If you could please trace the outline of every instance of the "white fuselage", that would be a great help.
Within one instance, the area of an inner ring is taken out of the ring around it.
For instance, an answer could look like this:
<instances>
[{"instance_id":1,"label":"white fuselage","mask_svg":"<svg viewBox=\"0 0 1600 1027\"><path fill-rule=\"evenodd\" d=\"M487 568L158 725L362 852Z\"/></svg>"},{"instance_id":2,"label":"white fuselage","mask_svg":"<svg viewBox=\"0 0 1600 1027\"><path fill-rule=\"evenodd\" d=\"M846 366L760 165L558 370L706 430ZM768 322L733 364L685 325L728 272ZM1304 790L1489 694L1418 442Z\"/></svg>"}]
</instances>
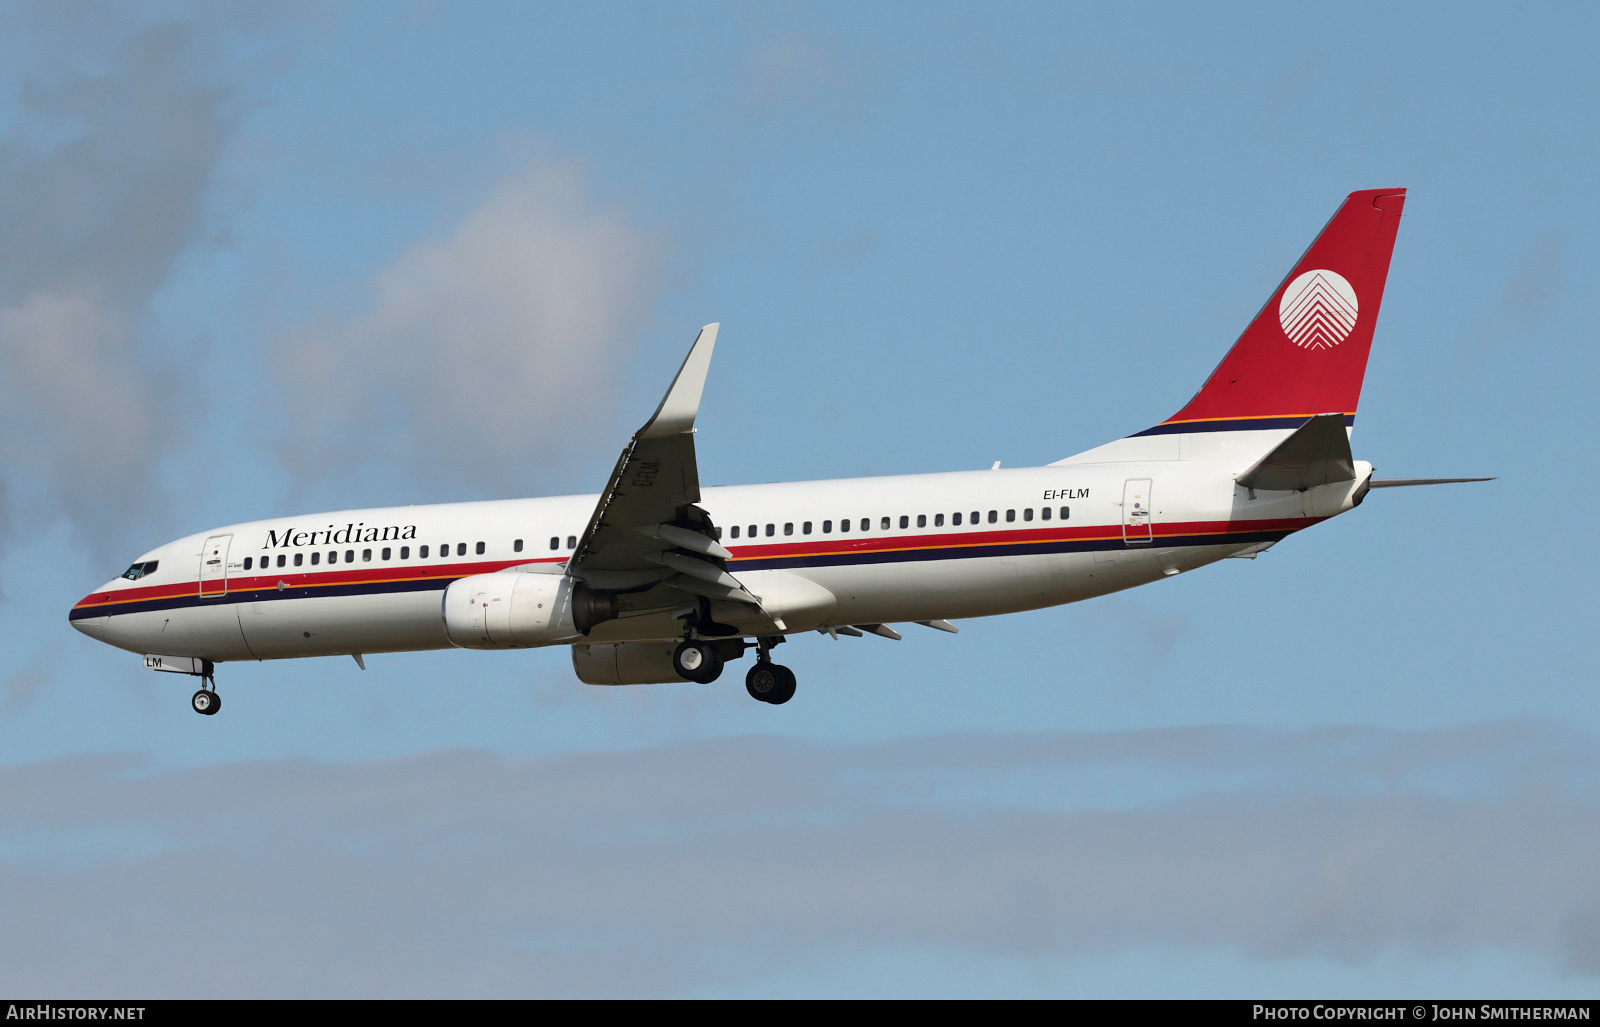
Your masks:
<instances>
[{"instance_id":1,"label":"white fuselage","mask_svg":"<svg viewBox=\"0 0 1600 1027\"><path fill-rule=\"evenodd\" d=\"M732 557L726 568L758 596L798 577L825 590L832 602L803 604L767 633L780 634L844 625L964 619L1063 604L1127 588L1270 545L1287 534L1351 508L1364 494L1371 466L1360 463L1356 480L1297 491L1250 493L1232 480L1261 445L1253 443L1238 455L1196 461L1175 450L1167 459L1062 463L1046 467L708 488L699 500ZM140 557L156 569L134 580L115 578L73 608L72 623L85 633L122 649L222 662L449 648L440 602L448 585L464 577L519 568L559 573L596 507L595 495L356 510L230 525L176 540ZM585 642L668 640L682 636L682 622L665 612L595 625Z\"/></svg>"}]
</instances>

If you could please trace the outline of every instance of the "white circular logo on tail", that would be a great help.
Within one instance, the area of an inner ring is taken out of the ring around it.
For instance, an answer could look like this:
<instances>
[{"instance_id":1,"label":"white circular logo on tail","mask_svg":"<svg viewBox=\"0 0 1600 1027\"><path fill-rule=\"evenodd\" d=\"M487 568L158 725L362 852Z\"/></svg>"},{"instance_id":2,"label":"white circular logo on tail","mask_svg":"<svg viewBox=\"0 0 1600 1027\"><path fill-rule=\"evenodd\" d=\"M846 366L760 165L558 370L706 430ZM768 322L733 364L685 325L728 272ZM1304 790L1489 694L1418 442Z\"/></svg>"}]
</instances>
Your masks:
<instances>
[{"instance_id":1,"label":"white circular logo on tail","mask_svg":"<svg viewBox=\"0 0 1600 1027\"><path fill-rule=\"evenodd\" d=\"M1359 309L1355 291L1345 278L1332 270L1320 269L1306 272L1294 279L1284 291L1279 308L1280 322L1285 333L1296 345L1313 350L1334 348L1348 336L1356 324Z\"/></svg>"}]
</instances>

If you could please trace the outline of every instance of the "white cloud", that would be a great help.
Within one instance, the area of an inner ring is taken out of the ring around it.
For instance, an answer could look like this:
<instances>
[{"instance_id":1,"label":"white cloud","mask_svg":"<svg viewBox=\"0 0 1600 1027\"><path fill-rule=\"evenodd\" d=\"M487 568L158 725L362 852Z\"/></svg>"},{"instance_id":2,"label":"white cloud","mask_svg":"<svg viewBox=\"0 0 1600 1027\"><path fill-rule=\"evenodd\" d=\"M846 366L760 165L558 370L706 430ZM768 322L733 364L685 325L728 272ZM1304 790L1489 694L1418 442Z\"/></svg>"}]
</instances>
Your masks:
<instances>
[{"instance_id":1,"label":"white cloud","mask_svg":"<svg viewBox=\"0 0 1600 1027\"><path fill-rule=\"evenodd\" d=\"M295 430L286 453L303 481L375 460L386 472L402 471L444 487L471 486L503 494L523 487L543 459L585 453L598 441L615 446L604 411L659 287L660 245L619 210L599 210L586 197L577 167L541 164L502 182L444 238L419 243L374 277L371 308L352 318L323 317L301 326L285 339L281 378L293 406Z\"/></svg>"},{"instance_id":2,"label":"white cloud","mask_svg":"<svg viewBox=\"0 0 1600 1027\"><path fill-rule=\"evenodd\" d=\"M63 514L92 546L129 527L133 514L161 495L151 482L151 469L182 442L180 427L203 417L207 404L181 366L182 354L160 333L151 303L184 251L204 238L204 198L215 167L239 120L238 81L251 70L239 63L220 73L215 56L236 26L237 9L222 4L162 18L97 4L44 4L10 14L3 27L26 56L10 64L17 91L0 145L0 374L0 475L9 495L8 510L35 524Z\"/></svg>"},{"instance_id":3,"label":"white cloud","mask_svg":"<svg viewBox=\"0 0 1600 1027\"><path fill-rule=\"evenodd\" d=\"M100 757L0 770L0 900L9 928L0 941L4 980L29 994L230 995L652 995L757 985L773 966L802 966L843 952L914 947L1029 961L1100 957L1130 949L1237 950L1266 961L1316 956L1353 965L1398 952L1463 955L1487 949L1527 953L1576 974L1600 974L1600 881L1591 870L1600 832L1600 748L1591 741L1521 724L1411 734L1363 729L1294 733L1225 728L1081 735L969 736L834 748L744 737L637 751L514 761L466 751L339 767L292 760L135 775L136 761ZM1186 788L1168 800L1106 804L1091 782L1163 773ZM1464 778L1475 794L1452 794Z\"/></svg>"},{"instance_id":4,"label":"white cloud","mask_svg":"<svg viewBox=\"0 0 1600 1027\"><path fill-rule=\"evenodd\" d=\"M50 481L53 494L71 510L92 510L97 503L119 510L142 493L151 459L163 448L161 436L170 426L161 411L154 379L139 367L133 357L133 334L127 313L108 308L86 293L36 293L0 313L0 358L6 369L8 400L7 462L12 468L29 467Z\"/></svg>"}]
</instances>

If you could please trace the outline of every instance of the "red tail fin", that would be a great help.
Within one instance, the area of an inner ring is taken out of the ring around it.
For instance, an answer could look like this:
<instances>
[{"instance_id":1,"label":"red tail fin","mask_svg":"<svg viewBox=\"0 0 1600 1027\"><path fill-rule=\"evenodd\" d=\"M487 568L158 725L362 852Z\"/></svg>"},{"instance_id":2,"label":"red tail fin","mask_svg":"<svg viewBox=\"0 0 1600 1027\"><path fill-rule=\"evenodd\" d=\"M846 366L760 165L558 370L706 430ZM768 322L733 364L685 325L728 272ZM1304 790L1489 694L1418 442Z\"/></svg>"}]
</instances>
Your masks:
<instances>
[{"instance_id":1,"label":"red tail fin","mask_svg":"<svg viewBox=\"0 0 1600 1027\"><path fill-rule=\"evenodd\" d=\"M1251 427L1297 427L1312 415L1335 412L1346 414L1346 424L1353 423L1405 196L1404 189L1354 191L1346 200L1192 400L1160 426L1144 434Z\"/></svg>"}]
</instances>

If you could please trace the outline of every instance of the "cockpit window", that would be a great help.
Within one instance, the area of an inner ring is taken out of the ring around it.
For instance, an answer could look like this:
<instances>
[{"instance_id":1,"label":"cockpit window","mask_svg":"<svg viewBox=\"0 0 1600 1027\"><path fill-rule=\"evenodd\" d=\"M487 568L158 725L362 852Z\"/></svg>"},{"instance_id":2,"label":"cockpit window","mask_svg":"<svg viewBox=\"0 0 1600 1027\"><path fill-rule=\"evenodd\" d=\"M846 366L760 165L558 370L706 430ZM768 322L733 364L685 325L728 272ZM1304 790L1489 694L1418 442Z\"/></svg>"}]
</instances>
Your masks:
<instances>
[{"instance_id":1,"label":"cockpit window","mask_svg":"<svg viewBox=\"0 0 1600 1027\"><path fill-rule=\"evenodd\" d=\"M158 560L132 564L120 577L130 580L135 580L155 572L158 566Z\"/></svg>"}]
</instances>

